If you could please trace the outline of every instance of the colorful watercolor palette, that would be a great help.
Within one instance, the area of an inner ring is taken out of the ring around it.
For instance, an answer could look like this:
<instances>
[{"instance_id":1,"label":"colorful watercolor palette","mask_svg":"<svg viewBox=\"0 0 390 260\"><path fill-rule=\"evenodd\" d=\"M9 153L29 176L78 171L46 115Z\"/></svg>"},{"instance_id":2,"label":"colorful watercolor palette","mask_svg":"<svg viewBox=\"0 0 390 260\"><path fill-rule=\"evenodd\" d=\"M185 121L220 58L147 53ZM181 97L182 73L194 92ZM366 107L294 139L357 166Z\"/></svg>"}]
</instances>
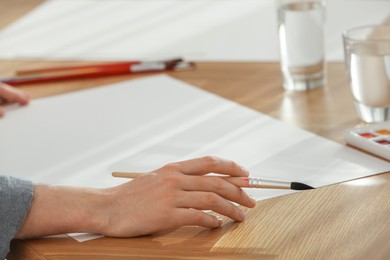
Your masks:
<instances>
[{"instance_id":1,"label":"colorful watercolor palette","mask_svg":"<svg viewBox=\"0 0 390 260\"><path fill-rule=\"evenodd\" d=\"M345 132L345 139L347 143L353 146L376 155L385 159L390 160L390 122L385 122L387 123L382 123L369 125L357 128L351 129Z\"/></svg>"}]
</instances>

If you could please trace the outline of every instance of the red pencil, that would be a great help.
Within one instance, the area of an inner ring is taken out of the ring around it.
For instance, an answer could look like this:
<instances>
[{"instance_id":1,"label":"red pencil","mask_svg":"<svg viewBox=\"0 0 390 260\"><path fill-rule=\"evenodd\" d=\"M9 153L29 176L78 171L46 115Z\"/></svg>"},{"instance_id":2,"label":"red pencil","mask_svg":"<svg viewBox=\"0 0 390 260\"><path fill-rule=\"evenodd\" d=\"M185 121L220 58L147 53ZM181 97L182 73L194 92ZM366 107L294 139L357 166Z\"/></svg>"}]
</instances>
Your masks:
<instances>
[{"instance_id":1,"label":"red pencil","mask_svg":"<svg viewBox=\"0 0 390 260\"><path fill-rule=\"evenodd\" d=\"M1 82L14 86L25 84L42 83L52 81L57 81L71 79L76 79L93 77L106 76L147 72L152 72L175 71L185 69L190 69L196 66L190 62L183 62L182 59L174 59L172 60L162 61L136 62L136 61L90 65L86 65L69 67L44 68L42 69L18 71L17 74L22 75L33 75L31 76L25 76L0 79Z\"/></svg>"}]
</instances>

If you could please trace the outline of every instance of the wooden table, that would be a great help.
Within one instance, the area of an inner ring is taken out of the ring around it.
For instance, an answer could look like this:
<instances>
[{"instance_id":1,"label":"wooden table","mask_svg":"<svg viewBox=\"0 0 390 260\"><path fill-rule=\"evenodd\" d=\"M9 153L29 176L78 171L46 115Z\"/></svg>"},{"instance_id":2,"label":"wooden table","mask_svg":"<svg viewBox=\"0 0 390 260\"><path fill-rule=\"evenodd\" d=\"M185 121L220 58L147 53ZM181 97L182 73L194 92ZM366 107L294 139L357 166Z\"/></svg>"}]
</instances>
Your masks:
<instances>
[{"instance_id":1,"label":"wooden table","mask_svg":"<svg viewBox=\"0 0 390 260\"><path fill-rule=\"evenodd\" d=\"M79 243L64 235L47 238L20 241L13 241L8 259L179 259L390 259L390 172L375 176L258 202L255 209L246 210L247 220L239 224L225 218L222 228L211 230L195 227L187 227L157 235L125 239L105 238ZM356 115L342 63L328 63L328 83L325 87L306 92L283 92L279 63L214 63L200 62L194 71L169 73L169 75L279 119L289 124L297 126L343 144L342 132L347 128L361 124ZM99 86L138 77L125 75L112 77L78 80L21 87L35 98ZM42 1L43 0L0 0L0 26L4 27ZM16 69L69 64L81 64L81 62L58 62L23 60L0 60L0 76L8 76Z\"/></svg>"}]
</instances>

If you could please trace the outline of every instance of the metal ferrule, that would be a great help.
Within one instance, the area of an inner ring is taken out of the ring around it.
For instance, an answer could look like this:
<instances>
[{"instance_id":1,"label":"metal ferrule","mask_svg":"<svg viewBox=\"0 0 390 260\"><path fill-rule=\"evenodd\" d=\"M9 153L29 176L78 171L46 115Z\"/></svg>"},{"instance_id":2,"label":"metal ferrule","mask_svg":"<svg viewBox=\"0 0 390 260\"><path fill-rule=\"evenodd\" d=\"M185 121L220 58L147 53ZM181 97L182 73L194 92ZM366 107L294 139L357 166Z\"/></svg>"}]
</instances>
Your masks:
<instances>
[{"instance_id":1,"label":"metal ferrule","mask_svg":"<svg viewBox=\"0 0 390 260\"><path fill-rule=\"evenodd\" d=\"M290 182L274 181L267 180L254 178L249 178L249 187L258 188L265 188L284 189L291 189L291 184Z\"/></svg>"}]
</instances>

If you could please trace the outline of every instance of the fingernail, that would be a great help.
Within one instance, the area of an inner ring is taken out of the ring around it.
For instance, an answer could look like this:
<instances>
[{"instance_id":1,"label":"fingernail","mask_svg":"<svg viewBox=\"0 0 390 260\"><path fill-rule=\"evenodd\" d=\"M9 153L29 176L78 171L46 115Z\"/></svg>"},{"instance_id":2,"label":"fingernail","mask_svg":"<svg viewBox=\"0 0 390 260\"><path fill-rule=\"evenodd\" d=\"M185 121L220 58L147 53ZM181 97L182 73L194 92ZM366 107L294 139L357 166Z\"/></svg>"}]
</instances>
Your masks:
<instances>
[{"instance_id":1,"label":"fingernail","mask_svg":"<svg viewBox=\"0 0 390 260\"><path fill-rule=\"evenodd\" d=\"M239 208L240 220L240 221L244 221L244 220L246 216L244 212L240 209Z\"/></svg>"},{"instance_id":2,"label":"fingernail","mask_svg":"<svg viewBox=\"0 0 390 260\"><path fill-rule=\"evenodd\" d=\"M222 225L223 220L220 216L216 216L216 217L218 221L218 227L221 227Z\"/></svg>"}]
</instances>

